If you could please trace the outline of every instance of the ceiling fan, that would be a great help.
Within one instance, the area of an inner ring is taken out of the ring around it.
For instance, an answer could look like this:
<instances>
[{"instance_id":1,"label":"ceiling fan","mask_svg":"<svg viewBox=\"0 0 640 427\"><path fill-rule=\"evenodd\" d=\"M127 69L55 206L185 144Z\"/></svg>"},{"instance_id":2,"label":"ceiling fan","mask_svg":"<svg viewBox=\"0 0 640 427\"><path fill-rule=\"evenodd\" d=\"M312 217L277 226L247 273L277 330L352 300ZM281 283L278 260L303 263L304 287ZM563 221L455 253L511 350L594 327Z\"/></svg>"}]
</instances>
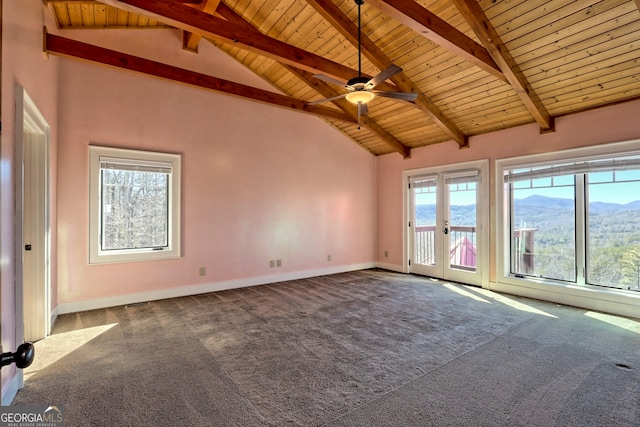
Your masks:
<instances>
[{"instance_id":1,"label":"ceiling fan","mask_svg":"<svg viewBox=\"0 0 640 427\"><path fill-rule=\"evenodd\" d=\"M316 74L315 77L326 82L345 87L348 91L348 93L311 102L308 105L313 105L345 98L350 102L357 105L358 109L358 122L360 122L360 116L368 112L367 103L377 96L410 101L415 101L418 95L414 93L389 91L380 91L374 90L379 84L401 72L403 69L393 64L375 76L371 78L362 75L361 69L362 64L361 53L361 5L364 4L364 0L354 0L358 7L358 76L350 79L346 84L343 82L323 74Z\"/></svg>"}]
</instances>

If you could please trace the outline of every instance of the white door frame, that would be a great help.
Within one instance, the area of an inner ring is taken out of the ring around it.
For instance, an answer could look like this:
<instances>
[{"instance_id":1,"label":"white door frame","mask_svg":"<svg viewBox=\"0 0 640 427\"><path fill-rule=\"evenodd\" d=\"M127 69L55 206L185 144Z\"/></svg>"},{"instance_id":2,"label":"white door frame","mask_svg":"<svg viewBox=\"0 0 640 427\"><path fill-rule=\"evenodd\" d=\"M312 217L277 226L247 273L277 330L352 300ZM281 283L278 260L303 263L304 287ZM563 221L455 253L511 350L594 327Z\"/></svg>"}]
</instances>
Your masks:
<instances>
[{"instance_id":1,"label":"white door frame","mask_svg":"<svg viewBox=\"0 0 640 427\"><path fill-rule=\"evenodd\" d=\"M50 127L32 100L22 86L16 85L15 95L16 103L15 132L15 195L16 199L15 212L15 288L16 310L16 340L18 344L24 341L25 331L24 307L26 290L24 268L25 244L30 243L24 241L25 221L25 204L29 202L25 200L25 177L24 146L25 142L24 129L42 135L42 146L45 168L43 182L44 201L38 205L44 217L44 224L45 234L42 239L44 254L44 289L39 289L43 294L42 318L35 321L44 322L42 326L46 337L51 331L51 289L50 256L51 252L50 229L50 175L49 154Z\"/></svg>"},{"instance_id":2,"label":"white door frame","mask_svg":"<svg viewBox=\"0 0 640 427\"><path fill-rule=\"evenodd\" d=\"M0 100L2 99L2 77L3 73L2 60L2 52L3 34L2 25L3 11L2 13L3 7L3 0L0 0ZM2 331L1 322L0 323L0 353L4 352L1 341L2 334L1 331ZM1 129L2 115L2 107L0 102L0 138L2 133ZM2 300L2 293L0 290L0 307Z\"/></svg>"},{"instance_id":3,"label":"white door frame","mask_svg":"<svg viewBox=\"0 0 640 427\"><path fill-rule=\"evenodd\" d=\"M475 161L438 166L403 171L402 177L403 193L403 273L411 273L411 267L409 263L411 256L413 226L409 226L413 214L411 210L412 204L412 194L408 184L411 177L423 175L439 175L461 171L478 170L479 180L477 187L477 227L476 231L477 241L477 266L478 282L473 284L489 287L489 267L490 263L489 248L489 160L480 160Z\"/></svg>"}]
</instances>

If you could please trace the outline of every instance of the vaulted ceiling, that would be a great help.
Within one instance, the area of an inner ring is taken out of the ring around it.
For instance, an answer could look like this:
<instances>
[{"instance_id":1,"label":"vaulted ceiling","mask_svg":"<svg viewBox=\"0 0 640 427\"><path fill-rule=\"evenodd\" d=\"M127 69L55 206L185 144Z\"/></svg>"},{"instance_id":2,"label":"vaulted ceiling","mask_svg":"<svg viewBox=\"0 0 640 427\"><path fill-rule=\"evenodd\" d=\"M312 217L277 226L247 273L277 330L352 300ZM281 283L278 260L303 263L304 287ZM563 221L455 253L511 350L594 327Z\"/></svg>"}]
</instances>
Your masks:
<instances>
[{"instance_id":1,"label":"vaulted ceiling","mask_svg":"<svg viewBox=\"0 0 640 427\"><path fill-rule=\"evenodd\" d=\"M374 76L394 64L403 70L375 88L379 90L417 93L415 102L377 96L367 104L368 112L359 118L357 106L342 97L330 102L313 102L347 93L335 80L345 82L358 75L358 6L354 0L145 0L45 0L60 29L83 28L89 30L123 28L140 31L182 29L182 48L197 54L200 43L212 43L271 84L279 93L266 91L232 82L82 43L66 37L47 34L45 48L49 53L102 63L290 109L315 114L375 155L397 152L408 158L412 148L449 141L467 147L470 136L529 123L537 123L541 132L553 132L556 117L640 97L640 0L365 0L361 7L361 69L364 76Z\"/></svg>"}]
</instances>

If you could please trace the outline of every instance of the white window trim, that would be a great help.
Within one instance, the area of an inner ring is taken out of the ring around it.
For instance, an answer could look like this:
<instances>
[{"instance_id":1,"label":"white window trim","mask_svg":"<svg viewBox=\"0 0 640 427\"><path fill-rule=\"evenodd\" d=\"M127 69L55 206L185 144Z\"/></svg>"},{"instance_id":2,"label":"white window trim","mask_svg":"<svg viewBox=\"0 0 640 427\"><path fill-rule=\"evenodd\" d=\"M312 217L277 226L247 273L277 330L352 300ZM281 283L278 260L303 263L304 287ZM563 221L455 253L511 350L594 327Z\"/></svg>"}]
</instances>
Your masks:
<instances>
[{"instance_id":1,"label":"white window trim","mask_svg":"<svg viewBox=\"0 0 640 427\"><path fill-rule=\"evenodd\" d=\"M496 281L490 284L493 290L575 306L627 316L637 317L640 307L640 296L638 292L592 285L568 283L531 277L520 278L510 274L510 233L506 191L504 187L504 170L520 166L552 164L561 161L570 161L629 154L640 152L640 139L628 141L519 157L496 160L495 165L496 241Z\"/></svg>"},{"instance_id":2,"label":"white window trim","mask_svg":"<svg viewBox=\"0 0 640 427\"><path fill-rule=\"evenodd\" d=\"M172 259L179 258L181 254L181 166L181 155L174 154L115 148L93 145L89 145L89 152L89 228L89 264L95 264L116 263ZM147 162L159 162L170 163L172 169L169 192L169 222L168 247L161 251L149 249L101 252L99 239L100 227L100 161L105 158L110 159L137 160Z\"/></svg>"}]
</instances>

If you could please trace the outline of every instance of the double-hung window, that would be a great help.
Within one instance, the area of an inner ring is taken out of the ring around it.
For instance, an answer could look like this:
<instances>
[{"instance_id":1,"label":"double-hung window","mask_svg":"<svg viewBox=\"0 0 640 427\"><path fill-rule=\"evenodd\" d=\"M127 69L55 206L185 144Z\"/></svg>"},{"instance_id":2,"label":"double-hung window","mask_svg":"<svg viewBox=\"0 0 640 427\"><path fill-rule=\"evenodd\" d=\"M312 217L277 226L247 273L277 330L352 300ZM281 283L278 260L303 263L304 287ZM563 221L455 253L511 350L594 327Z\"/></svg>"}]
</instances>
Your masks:
<instances>
[{"instance_id":1,"label":"double-hung window","mask_svg":"<svg viewBox=\"0 0 640 427\"><path fill-rule=\"evenodd\" d=\"M640 153L630 152L611 155L587 157L540 163L522 163L507 166L502 169L504 190L506 243L505 252L507 275L518 278L528 278L640 291Z\"/></svg>"},{"instance_id":2,"label":"double-hung window","mask_svg":"<svg viewBox=\"0 0 640 427\"><path fill-rule=\"evenodd\" d=\"M180 155L172 154L90 146L90 245L89 252L91 264L99 263L122 262L178 258L180 254Z\"/></svg>"}]
</instances>

